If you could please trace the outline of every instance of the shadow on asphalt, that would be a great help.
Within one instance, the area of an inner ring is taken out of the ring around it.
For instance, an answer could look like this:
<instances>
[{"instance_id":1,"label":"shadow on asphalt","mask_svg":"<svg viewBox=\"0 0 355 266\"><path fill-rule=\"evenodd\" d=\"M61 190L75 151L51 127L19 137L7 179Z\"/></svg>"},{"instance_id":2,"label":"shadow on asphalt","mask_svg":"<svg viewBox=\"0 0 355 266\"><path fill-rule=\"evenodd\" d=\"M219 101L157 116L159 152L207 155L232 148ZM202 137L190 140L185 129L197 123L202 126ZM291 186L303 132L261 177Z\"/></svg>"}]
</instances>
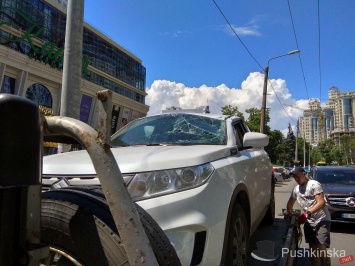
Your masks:
<instances>
[{"instance_id":1,"label":"shadow on asphalt","mask_svg":"<svg viewBox=\"0 0 355 266\"><path fill-rule=\"evenodd\" d=\"M332 223L331 226L331 232L335 233L350 234L355 234L355 223Z\"/></svg>"},{"instance_id":2,"label":"shadow on asphalt","mask_svg":"<svg viewBox=\"0 0 355 266\"><path fill-rule=\"evenodd\" d=\"M285 180L281 182L279 180L275 185L275 187L281 187L288 184L289 181L287 180Z\"/></svg>"},{"instance_id":3,"label":"shadow on asphalt","mask_svg":"<svg viewBox=\"0 0 355 266\"><path fill-rule=\"evenodd\" d=\"M284 246L285 235L286 235L288 228L288 223L282 218L275 218L274 224L270 226L259 226L256 232L251 236L249 248L249 265L251 266L278 265L282 256L282 249ZM261 261L256 259L252 257L251 252L258 250L259 242L263 242L267 240L270 247L272 249L267 251L271 254L267 254L272 256L276 259L273 261Z\"/></svg>"},{"instance_id":4,"label":"shadow on asphalt","mask_svg":"<svg viewBox=\"0 0 355 266\"><path fill-rule=\"evenodd\" d=\"M302 248L302 254L301 256L297 256L296 263L296 265L305 266L310 266L312 265L311 262L310 258L308 254L310 254L310 249L308 248Z\"/></svg>"}]
</instances>

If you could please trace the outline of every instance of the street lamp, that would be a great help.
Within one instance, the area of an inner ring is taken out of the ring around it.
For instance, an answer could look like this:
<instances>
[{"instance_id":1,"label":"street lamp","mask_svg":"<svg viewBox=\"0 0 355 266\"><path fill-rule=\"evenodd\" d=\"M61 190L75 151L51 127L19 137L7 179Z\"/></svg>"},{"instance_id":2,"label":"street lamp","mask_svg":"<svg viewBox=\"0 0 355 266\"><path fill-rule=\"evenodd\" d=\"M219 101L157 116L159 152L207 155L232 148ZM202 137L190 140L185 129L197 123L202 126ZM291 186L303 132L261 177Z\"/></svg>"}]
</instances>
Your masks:
<instances>
[{"instance_id":1,"label":"street lamp","mask_svg":"<svg viewBox=\"0 0 355 266\"><path fill-rule=\"evenodd\" d=\"M263 94L261 112L260 131L262 133L266 132L265 131L265 122L266 104L267 86L268 78L269 66L269 62L274 59L288 55L296 54L300 52L300 50L294 50L292 51L291 51L286 54L280 55L269 59L264 71L265 72L264 79Z\"/></svg>"}]
</instances>

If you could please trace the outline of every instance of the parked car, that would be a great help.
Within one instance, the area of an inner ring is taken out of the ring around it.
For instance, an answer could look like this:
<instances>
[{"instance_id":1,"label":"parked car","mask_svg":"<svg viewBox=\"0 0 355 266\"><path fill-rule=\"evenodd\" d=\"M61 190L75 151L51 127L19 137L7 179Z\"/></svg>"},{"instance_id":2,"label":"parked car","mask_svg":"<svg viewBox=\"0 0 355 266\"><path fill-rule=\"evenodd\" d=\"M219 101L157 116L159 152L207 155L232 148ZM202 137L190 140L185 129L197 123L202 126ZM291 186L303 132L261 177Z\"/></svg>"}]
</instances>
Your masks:
<instances>
[{"instance_id":1,"label":"parked car","mask_svg":"<svg viewBox=\"0 0 355 266\"><path fill-rule=\"evenodd\" d=\"M331 216L332 222L348 222L355 223L355 168L351 167L339 167L323 166L319 167L317 166L312 169L311 173L311 177L321 183L324 191L326 203L330 212Z\"/></svg>"},{"instance_id":2,"label":"parked car","mask_svg":"<svg viewBox=\"0 0 355 266\"><path fill-rule=\"evenodd\" d=\"M292 168L288 167L284 167L285 179L291 178L290 177L290 170L292 170Z\"/></svg>"},{"instance_id":3,"label":"parked car","mask_svg":"<svg viewBox=\"0 0 355 266\"><path fill-rule=\"evenodd\" d=\"M283 168L279 167L273 167L274 176L275 182L283 182L285 178L285 173L283 172Z\"/></svg>"},{"instance_id":4,"label":"parked car","mask_svg":"<svg viewBox=\"0 0 355 266\"><path fill-rule=\"evenodd\" d=\"M268 144L268 137L262 133L251 132L241 118L222 115L183 113L166 113L134 120L112 136L112 152L124 177L127 188L133 200L150 214L164 231L176 250L182 265L246 265L249 240L261 221L272 225L275 216L274 189L274 175L269 157L263 148ZM87 152L83 150L47 156L43 160L43 185L48 188L55 182L64 178L72 185L89 185L98 184L95 171Z\"/></svg>"}]
</instances>

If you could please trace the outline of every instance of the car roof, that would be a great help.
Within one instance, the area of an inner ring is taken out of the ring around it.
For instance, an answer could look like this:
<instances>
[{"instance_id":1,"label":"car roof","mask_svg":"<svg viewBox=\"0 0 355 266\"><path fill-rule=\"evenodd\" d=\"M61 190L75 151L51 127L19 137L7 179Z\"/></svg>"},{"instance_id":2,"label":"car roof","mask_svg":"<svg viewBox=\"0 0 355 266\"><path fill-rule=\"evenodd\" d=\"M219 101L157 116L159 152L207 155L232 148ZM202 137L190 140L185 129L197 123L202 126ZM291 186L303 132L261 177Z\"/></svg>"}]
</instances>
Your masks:
<instances>
[{"instance_id":1,"label":"car roof","mask_svg":"<svg viewBox=\"0 0 355 266\"><path fill-rule=\"evenodd\" d=\"M336 170L347 171L354 171L355 169L355 167L353 166L317 166L313 169L316 171L320 171L318 172L323 171L321 172L326 171L332 171Z\"/></svg>"},{"instance_id":2,"label":"car roof","mask_svg":"<svg viewBox=\"0 0 355 266\"><path fill-rule=\"evenodd\" d=\"M216 119L225 120L230 119L235 120L239 120L242 118L235 116L226 115L220 114L202 113L186 112L168 112L164 113L151 115L148 116L151 117L156 116L173 115L180 115L187 114L191 115L208 117Z\"/></svg>"}]
</instances>

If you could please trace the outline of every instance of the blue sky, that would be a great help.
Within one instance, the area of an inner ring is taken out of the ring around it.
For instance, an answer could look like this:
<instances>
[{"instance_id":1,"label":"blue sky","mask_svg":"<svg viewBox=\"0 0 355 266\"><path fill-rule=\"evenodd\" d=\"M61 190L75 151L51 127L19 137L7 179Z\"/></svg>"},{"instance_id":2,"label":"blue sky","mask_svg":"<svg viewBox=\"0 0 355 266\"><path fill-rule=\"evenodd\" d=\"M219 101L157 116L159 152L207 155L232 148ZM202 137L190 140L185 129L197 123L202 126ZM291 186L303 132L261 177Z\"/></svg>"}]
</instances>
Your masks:
<instances>
[{"instance_id":1,"label":"blue sky","mask_svg":"<svg viewBox=\"0 0 355 266\"><path fill-rule=\"evenodd\" d=\"M298 48L296 42L289 10L290 4L300 54L283 57L270 61L269 79L273 82L277 97L268 99L267 106L277 113L285 111L280 102L305 108L308 98L321 98L322 103L327 100L327 92L330 87L337 86L342 92L355 90L355 0L332 0L320 1L320 32L318 26L318 0L250 0L246 1L228 0L214 0L255 59L254 60L231 29L215 4L213 0L127 0L123 1L103 0L85 0L84 20L110 37L116 42L141 59L147 70L146 83L148 96L146 103L150 105L167 100L167 105L176 104L185 105L200 104L195 98L210 93L208 101L212 103L218 91L230 98L231 105L237 105L241 111L248 108L261 106L261 100L246 104L254 95L262 94L261 76L250 73L262 72L269 59ZM289 108L282 123L286 124L279 127L273 121L273 128L282 129L287 127L287 118L292 124L301 113ZM217 109L219 104L229 104L228 99L220 98L222 102L214 103ZM153 98L158 93L168 97ZM175 102L171 97L182 97ZM303 66L303 76L300 58ZM246 92L249 96L244 98Z\"/></svg>"}]
</instances>

